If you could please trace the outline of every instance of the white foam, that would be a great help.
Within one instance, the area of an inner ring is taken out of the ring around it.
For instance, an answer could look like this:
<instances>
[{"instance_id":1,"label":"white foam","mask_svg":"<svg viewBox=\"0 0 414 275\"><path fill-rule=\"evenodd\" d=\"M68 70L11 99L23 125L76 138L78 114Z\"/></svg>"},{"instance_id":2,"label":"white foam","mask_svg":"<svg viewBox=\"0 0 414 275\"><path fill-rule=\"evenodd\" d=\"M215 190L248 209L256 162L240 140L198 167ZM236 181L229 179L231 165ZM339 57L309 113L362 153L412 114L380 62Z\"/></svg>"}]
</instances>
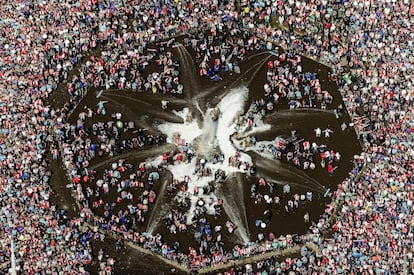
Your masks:
<instances>
[{"instance_id":1,"label":"white foam","mask_svg":"<svg viewBox=\"0 0 414 275\"><path fill-rule=\"evenodd\" d=\"M197 120L193 120L189 123L186 119L189 112L189 108L185 108L181 111L173 111L173 113L180 117L184 119L184 123L171 123L169 122L161 124L158 127L159 130L167 136L167 142L176 144L176 142L173 137L177 133L179 133L181 138L185 140L185 142L191 143L195 138L201 135L202 131L199 127Z\"/></svg>"},{"instance_id":2,"label":"white foam","mask_svg":"<svg viewBox=\"0 0 414 275\"><path fill-rule=\"evenodd\" d=\"M217 138L219 146L221 151L227 159L235 154L236 149L232 143L230 139L231 135L236 132L236 119L243 113L245 104L248 96L248 90L245 86L240 88L234 89L221 100L218 106L220 110L220 116L218 121L217 132ZM252 163L251 158L247 154L241 153L239 160L243 161L247 161L250 165Z\"/></svg>"},{"instance_id":3,"label":"white foam","mask_svg":"<svg viewBox=\"0 0 414 275\"><path fill-rule=\"evenodd\" d=\"M213 173L209 176L199 177L195 173L195 168L198 160L195 156L190 163L177 163L173 165L168 165L167 168L173 175L176 180L183 181L186 176L189 176L188 191L184 195L180 190L179 195L188 196L191 201L191 205L187 215L187 223L190 224L193 217L197 202L201 197L204 201L208 214L213 215L215 210L214 209L217 199L216 195L213 193L206 195L202 195L202 187L206 186L210 182L214 181L214 172L219 169L225 171L227 176L236 172L245 172L235 167L230 167L226 161L229 157L233 157L237 149L234 145L231 136L236 132L237 118L243 114L245 104L247 100L249 90L245 87L230 90L230 92L219 102L218 107L220 111L220 115L216 122L212 122L210 115L211 109L207 110L207 116L204 114L205 120L202 130L199 127L197 121L178 123L171 123L167 122L160 125L159 130L167 135L167 142L174 143L173 137L177 132L186 142L190 143L199 136L201 136L201 142L207 143L211 142L218 146L224 157L224 162L215 164L207 162L206 167L210 168ZM189 110L186 108L181 111L174 111L175 114L181 117L186 121ZM245 162L252 163L250 156L244 153L240 153L239 160ZM154 166L160 164L162 158L158 158L146 161ZM252 129L251 131L267 130L269 126L262 123L257 129ZM206 148L210 148L210 144L203 144L203 149L199 152L194 152L203 154ZM198 196L194 194L194 188L200 188ZM249 236L243 236L243 240L247 240ZM209 206L209 201L215 202ZM216 135L216 140L214 140L214 131Z\"/></svg>"},{"instance_id":4,"label":"white foam","mask_svg":"<svg viewBox=\"0 0 414 275\"><path fill-rule=\"evenodd\" d=\"M187 224L191 224L191 219L193 218L197 202L201 198L204 200L208 215L214 215L214 207L215 203L208 205L209 200L212 199L213 203L217 201L217 198L213 192L208 195L202 195L202 188L208 185L208 183L214 180L214 176L207 176L198 178L198 177L195 173L196 162L198 161L194 157L190 163L183 163L183 162L173 165L168 165L167 168L174 176L174 179L177 179L179 181L183 181L186 176L189 177L188 185L187 194L183 194L180 190L179 195L189 196L191 201L191 205L190 209L186 215L187 219ZM199 187L199 194L194 196L194 189Z\"/></svg>"},{"instance_id":5,"label":"white foam","mask_svg":"<svg viewBox=\"0 0 414 275\"><path fill-rule=\"evenodd\" d=\"M171 111L176 115L180 117L185 121L186 117L187 117L189 112L189 108L185 107L187 108L184 108L184 109L180 111L175 110Z\"/></svg>"},{"instance_id":6,"label":"white foam","mask_svg":"<svg viewBox=\"0 0 414 275\"><path fill-rule=\"evenodd\" d=\"M202 155L208 155L208 153L213 147L217 141L216 139L215 141L216 130L218 130L214 127L217 125L217 122L214 122L211 116L211 112L214 110L210 108L206 111L207 115L202 117L204 117L202 133L200 140L198 141L197 152Z\"/></svg>"},{"instance_id":7,"label":"white foam","mask_svg":"<svg viewBox=\"0 0 414 275\"><path fill-rule=\"evenodd\" d=\"M270 129L271 127L271 125L263 122L263 121L259 115L256 115L254 121L254 127L252 127L248 132L247 130L246 135L251 135L255 133L264 132Z\"/></svg>"},{"instance_id":8,"label":"white foam","mask_svg":"<svg viewBox=\"0 0 414 275\"><path fill-rule=\"evenodd\" d=\"M155 167L155 168L159 166L162 162L162 156L159 156L155 157L146 159L146 161L145 162L147 167Z\"/></svg>"}]
</instances>

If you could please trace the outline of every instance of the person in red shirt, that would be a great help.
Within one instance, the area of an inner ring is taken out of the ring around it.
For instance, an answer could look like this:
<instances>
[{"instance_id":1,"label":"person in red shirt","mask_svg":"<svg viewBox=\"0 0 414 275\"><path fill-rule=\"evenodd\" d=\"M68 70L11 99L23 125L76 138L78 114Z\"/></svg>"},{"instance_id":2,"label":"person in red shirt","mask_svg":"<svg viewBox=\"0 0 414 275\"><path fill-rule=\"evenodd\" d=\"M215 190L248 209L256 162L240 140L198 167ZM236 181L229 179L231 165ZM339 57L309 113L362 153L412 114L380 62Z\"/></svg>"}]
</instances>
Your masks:
<instances>
[{"instance_id":1,"label":"person in red shirt","mask_svg":"<svg viewBox=\"0 0 414 275\"><path fill-rule=\"evenodd\" d=\"M333 162L330 162L327 167L328 172L331 176L337 168L338 167L333 166L332 163Z\"/></svg>"}]
</instances>

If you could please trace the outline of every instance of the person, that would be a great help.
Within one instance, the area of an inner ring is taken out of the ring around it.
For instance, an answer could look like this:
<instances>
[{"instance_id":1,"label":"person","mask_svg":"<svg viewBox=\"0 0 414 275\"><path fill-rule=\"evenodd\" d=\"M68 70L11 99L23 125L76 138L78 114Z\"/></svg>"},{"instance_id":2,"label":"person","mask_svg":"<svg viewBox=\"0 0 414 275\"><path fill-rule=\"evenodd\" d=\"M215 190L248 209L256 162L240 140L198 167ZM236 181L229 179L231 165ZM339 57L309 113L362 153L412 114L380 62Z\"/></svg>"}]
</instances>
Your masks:
<instances>
[{"instance_id":1,"label":"person","mask_svg":"<svg viewBox=\"0 0 414 275\"><path fill-rule=\"evenodd\" d=\"M309 222L309 214L307 211L304 215L304 222L307 223Z\"/></svg>"},{"instance_id":2,"label":"person","mask_svg":"<svg viewBox=\"0 0 414 275\"><path fill-rule=\"evenodd\" d=\"M98 110L97 112L98 114L102 114L104 117L106 114L106 109L104 104L108 102L109 101L99 101L97 105L98 106Z\"/></svg>"},{"instance_id":3,"label":"person","mask_svg":"<svg viewBox=\"0 0 414 275\"><path fill-rule=\"evenodd\" d=\"M307 191L306 194L306 199L310 201L312 201L313 193L311 191Z\"/></svg>"},{"instance_id":4,"label":"person","mask_svg":"<svg viewBox=\"0 0 414 275\"><path fill-rule=\"evenodd\" d=\"M167 100L161 100L162 109L165 110L168 108L169 101Z\"/></svg>"},{"instance_id":5,"label":"person","mask_svg":"<svg viewBox=\"0 0 414 275\"><path fill-rule=\"evenodd\" d=\"M324 133L325 138L329 138L331 136L329 135L333 133L333 132L329 127L329 125L325 130L321 131Z\"/></svg>"},{"instance_id":6,"label":"person","mask_svg":"<svg viewBox=\"0 0 414 275\"><path fill-rule=\"evenodd\" d=\"M321 135L322 131L319 127L314 129L315 135L318 139Z\"/></svg>"},{"instance_id":7,"label":"person","mask_svg":"<svg viewBox=\"0 0 414 275\"><path fill-rule=\"evenodd\" d=\"M329 161L328 166L327 164L327 169L329 174L332 175L337 168L337 166L334 166L332 162L333 161Z\"/></svg>"},{"instance_id":8,"label":"person","mask_svg":"<svg viewBox=\"0 0 414 275\"><path fill-rule=\"evenodd\" d=\"M221 80L223 79L217 74L215 74L211 77L211 81L212 80L216 82L220 81Z\"/></svg>"},{"instance_id":9,"label":"person","mask_svg":"<svg viewBox=\"0 0 414 275\"><path fill-rule=\"evenodd\" d=\"M283 187L283 191L285 194L290 193L290 185L289 184L285 184Z\"/></svg>"}]
</instances>

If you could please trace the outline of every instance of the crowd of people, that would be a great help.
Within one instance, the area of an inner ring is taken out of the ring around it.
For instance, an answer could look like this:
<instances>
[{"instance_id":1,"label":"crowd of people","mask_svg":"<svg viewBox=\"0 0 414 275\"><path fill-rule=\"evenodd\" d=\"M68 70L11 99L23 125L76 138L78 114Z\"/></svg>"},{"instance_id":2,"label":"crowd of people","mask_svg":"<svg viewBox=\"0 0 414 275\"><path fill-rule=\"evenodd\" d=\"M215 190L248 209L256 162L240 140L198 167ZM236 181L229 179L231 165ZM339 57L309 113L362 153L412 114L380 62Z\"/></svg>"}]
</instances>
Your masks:
<instances>
[{"instance_id":1,"label":"crowd of people","mask_svg":"<svg viewBox=\"0 0 414 275\"><path fill-rule=\"evenodd\" d=\"M304 253L303 257L279 263L268 261L256 269L275 274L289 271L342 274L354 272L388 274L414 270L412 235L413 219L412 213L413 147L413 53L409 51L413 46L412 22L414 7L410 1L251 1L243 0L238 7L235 1L108 1L94 0L39 2L18 1L2 1L0 6L1 128L0 146L1 174L0 180L1 202L1 259L6 263L15 253L17 268L23 273L34 274L59 272L76 274L84 272L94 259L90 240L103 238L93 230L83 226L85 221L113 232L123 232L126 239L183 264L201 267L226 262L236 258L291 246L293 241L280 242L276 239L237 249L237 253L222 253L204 257L193 251L188 254L176 253L173 245L164 244L161 237L124 229L111 220L123 220L124 212L107 220L94 216L80 187L75 186L82 209L78 218L68 219L65 212L50 204L51 189L47 155L54 149L63 148L59 134L72 131L66 124L67 117L91 86L99 86L123 88L146 87L152 92L180 91L181 87L176 70L176 64L167 51L157 57L164 70L159 76L153 73L144 78L140 72L154 56L142 54L150 43L197 29L208 29L212 33L230 21L239 23L239 29L252 31L261 39L279 44L284 50L307 55L331 65L348 111L352 118L366 152L355 158L355 167L334 193L332 202L311 231L322 234L326 229L333 229L333 238L316 238L322 254ZM83 64L77 77L66 86L70 97L63 107L49 106L47 100L62 82L68 81L69 74L79 64ZM206 51L199 52L202 69L213 68L213 74L230 67L237 71L237 60L228 59L228 49L217 49L225 57L207 66ZM68 172L82 170L83 161L66 159ZM105 53L102 58L87 58L88 53L100 49ZM103 272L110 272L113 259L99 265ZM142 48L128 49L129 41L137 41ZM240 58L240 50L231 49L235 57ZM73 130L82 134L82 122ZM82 175L81 182L92 176L89 172ZM126 75L126 66L133 68L134 73ZM293 92L292 99L297 100L302 96ZM366 125L360 123L365 117L370 122ZM302 242L310 236L304 236L295 241ZM220 67L227 59L227 68ZM126 60L134 56L135 63ZM248 265L247 272L254 272Z\"/></svg>"},{"instance_id":2,"label":"crowd of people","mask_svg":"<svg viewBox=\"0 0 414 275\"><path fill-rule=\"evenodd\" d=\"M302 53L320 60L331 65L346 105L365 150L361 155L355 158L355 168L334 194L332 202L314 229L321 233L327 229L333 231L333 238L322 239L320 246L322 253L314 257L313 254L302 260L300 266L295 264L286 269L286 262L271 261L264 264L268 267L256 267L254 274L277 274L290 271L302 273L321 274L345 274L353 272L383 274L406 273L413 272L412 247L412 210L413 118L413 55L408 48L413 44L412 26L413 4L409 1L293 1L287 3L279 2L274 6L264 1L245 2L246 10L256 10L249 18L253 23L262 13L278 11L280 28L272 28L264 22L257 24L252 28L262 30L262 36L267 39L274 40L287 47L292 46ZM253 272L250 266L246 266L242 271ZM231 270L226 274L234 274L235 270ZM283 25L288 29L283 32Z\"/></svg>"},{"instance_id":3,"label":"crowd of people","mask_svg":"<svg viewBox=\"0 0 414 275\"><path fill-rule=\"evenodd\" d=\"M61 123L63 114L55 111L46 102L49 95L66 76L83 54L92 49L94 44L89 40L92 31L97 25L99 20L96 6L89 1L70 3L40 1L36 3L21 1L6 1L0 5L1 52L0 71L2 127L1 134L1 221L1 245L2 263L10 263L2 267L7 269L15 264L15 269L22 274L61 273L73 274L86 272L86 267L93 262L93 254L90 240L96 236L93 232L84 227L81 218L68 218L66 212L49 203L53 192L49 184L51 174L48 170L48 159L49 149L55 145L52 134L54 125ZM16 260L10 264L13 253Z\"/></svg>"}]
</instances>

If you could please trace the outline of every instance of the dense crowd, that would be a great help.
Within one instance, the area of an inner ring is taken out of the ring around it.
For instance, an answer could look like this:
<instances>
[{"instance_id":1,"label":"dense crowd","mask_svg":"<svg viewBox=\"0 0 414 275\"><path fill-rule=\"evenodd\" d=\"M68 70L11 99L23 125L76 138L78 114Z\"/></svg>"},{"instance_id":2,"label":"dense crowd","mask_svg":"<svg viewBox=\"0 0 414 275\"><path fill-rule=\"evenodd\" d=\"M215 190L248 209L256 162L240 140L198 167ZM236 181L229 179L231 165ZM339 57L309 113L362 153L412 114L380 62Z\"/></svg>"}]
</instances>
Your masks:
<instances>
[{"instance_id":1,"label":"dense crowd","mask_svg":"<svg viewBox=\"0 0 414 275\"><path fill-rule=\"evenodd\" d=\"M198 28L206 28L213 32L230 22L238 22L240 30L247 29L268 41L275 42L288 52L292 50L317 58L331 65L346 105L366 151L355 160L355 168L334 193L332 202L312 230L322 234L325 229L333 229L333 238L314 240L320 245L321 255L304 254L302 258L278 263L269 260L256 269L275 274L292 270L315 273L367 273L390 274L414 270L412 250L413 218L412 213L413 127L413 53L409 51L413 46L412 22L414 7L410 1L241 1L240 8L230 1L131 1L126 5L124 1L70 0L62 2L3 1L0 7L1 46L0 50L1 124L0 153L1 167L0 187L1 195L1 260L6 263L10 258L13 238L17 268L23 273L84 273L93 260L90 240L103 238L97 232L82 225L86 220L101 228L124 234L127 239L185 265L206 266L253 254L291 246L293 241L269 240L257 245L234 249L237 253L219 253L213 257L202 257L192 250L189 254L175 253L173 244L167 247L160 237L124 230L111 220L122 220L124 212L103 221L91 212L85 190L75 186L82 209L79 218L69 220L63 211L49 204L52 191L49 185L50 173L47 169L47 155L60 148L65 157L66 167L73 179L88 180L93 174L78 174L87 159L69 159L70 149L64 147L61 137L72 130L65 120L90 87L137 89L166 93L181 90L175 62L167 51L158 56L145 51L149 44L179 33L186 33ZM235 59L229 58L229 49L217 49L225 57L208 65L208 49L199 48L200 74L213 76L221 70L235 69L242 50L232 50ZM48 96L65 80L69 81L67 87L69 98L62 108L47 105ZM155 58L164 71L143 76L146 63ZM110 272L114 260L104 262L99 267L104 272ZM87 57L88 53L99 48L103 51L102 57ZM79 69L79 77L67 78L73 68ZM79 122L73 133L82 134L83 122ZM130 41L136 41L142 48L129 48ZM80 140L69 146L87 146ZM110 148L102 148L102 154L111 152ZM129 197L120 191L121 201ZM311 237L304 236L297 241L302 242ZM293 92L292 99L303 96ZM126 75L126 66L134 72ZM125 166L121 161L114 170ZM245 271L251 273L253 269L249 265ZM103 134L117 136L115 132ZM103 132L114 130L107 127ZM221 67L227 60L227 67Z\"/></svg>"},{"instance_id":2,"label":"dense crowd","mask_svg":"<svg viewBox=\"0 0 414 275\"><path fill-rule=\"evenodd\" d=\"M300 266L293 265L287 270L280 267L282 263L274 261L265 268L256 268L257 274L276 274L290 270L302 272L344 274L356 272L361 273L392 274L413 272L412 247L412 212L413 120L413 54L409 49L413 44L412 25L413 5L408 1L300 1L278 2L276 7L261 1L245 4L246 10L259 8L259 12L250 15L254 18L267 10L278 11L280 24L287 24L287 32L272 28L265 22L256 25L254 29L261 29L263 37L294 47L304 54L318 58L322 61L331 64L347 108L352 118L360 140L365 148L365 152L355 160L355 168L334 194L333 201L315 228L321 232L327 229L333 229L333 238L323 239L319 246L323 252Z\"/></svg>"}]
</instances>

